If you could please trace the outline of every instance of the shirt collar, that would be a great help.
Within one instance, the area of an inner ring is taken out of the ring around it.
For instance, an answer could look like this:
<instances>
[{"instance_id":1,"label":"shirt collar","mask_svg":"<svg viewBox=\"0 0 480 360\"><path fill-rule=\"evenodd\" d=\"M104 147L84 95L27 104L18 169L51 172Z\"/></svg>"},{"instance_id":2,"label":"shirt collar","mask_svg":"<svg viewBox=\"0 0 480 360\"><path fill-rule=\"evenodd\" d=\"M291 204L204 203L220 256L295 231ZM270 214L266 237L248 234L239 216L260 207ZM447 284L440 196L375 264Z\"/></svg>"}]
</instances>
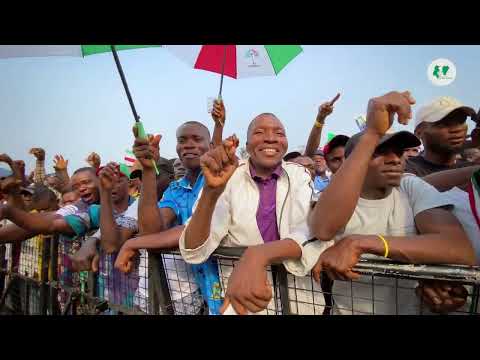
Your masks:
<instances>
[{"instance_id":1,"label":"shirt collar","mask_svg":"<svg viewBox=\"0 0 480 360\"><path fill-rule=\"evenodd\" d=\"M180 187L191 190L191 189L195 187L195 186L200 180L202 176L203 178L203 174L204 173L200 172L195 182L195 184L191 185L187 177L185 176L178 180L177 181L177 185Z\"/></svg>"},{"instance_id":2,"label":"shirt collar","mask_svg":"<svg viewBox=\"0 0 480 360\"><path fill-rule=\"evenodd\" d=\"M278 179L282 174L282 164L280 163L275 169L271 175L265 180L274 179ZM259 175L258 177L255 169L252 165L250 161L249 162L249 168L252 179L257 180L262 180L262 179Z\"/></svg>"}]
</instances>

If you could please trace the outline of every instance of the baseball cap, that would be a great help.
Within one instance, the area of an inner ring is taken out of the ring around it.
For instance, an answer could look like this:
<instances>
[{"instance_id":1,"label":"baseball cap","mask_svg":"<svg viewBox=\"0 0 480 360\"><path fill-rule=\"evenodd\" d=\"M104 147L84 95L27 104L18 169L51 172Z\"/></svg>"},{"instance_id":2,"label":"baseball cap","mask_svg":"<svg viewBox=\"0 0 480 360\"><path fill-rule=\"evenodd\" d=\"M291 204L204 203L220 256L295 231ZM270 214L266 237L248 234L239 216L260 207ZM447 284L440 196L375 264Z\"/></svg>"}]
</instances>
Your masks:
<instances>
[{"instance_id":1,"label":"baseball cap","mask_svg":"<svg viewBox=\"0 0 480 360\"><path fill-rule=\"evenodd\" d=\"M324 155L328 155L332 150L340 146L345 146L350 138L348 136L344 135L336 135L323 147L323 151Z\"/></svg>"},{"instance_id":2,"label":"baseball cap","mask_svg":"<svg viewBox=\"0 0 480 360\"><path fill-rule=\"evenodd\" d=\"M4 178L12 175L14 173L11 170L3 168L0 168L0 178Z\"/></svg>"},{"instance_id":3,"label":"baseball cap","mask_svg":"<svg viewBox=\"0 0 480 360\"><path fill-rule=\"evenodd\" d=\"M286 154L283 159L285 161L290 161L298 157L302 156L303 155L299 152L297 151L293 151Z\"/></svg>"},{"instance_id":4,"label":"baseball cap","mask_svg":"<svg viewBox=\"0 0 480 360\"><path fill-rule=\"evenodd\" d=\"M415 119L415 129L423 122L432 123L438 122L454 112L458 112L465 115L465 120L469 115L474 121L476 118L476 114L473 108L465 106L461 102L456 99L452 97L447 96L443 96L435 99L431 102L419 108L416 114Z\"/></svg>"},{"instance_id":5,"label":"baseball cap","mask_svg":"<svg viewBox=\"0 0 480 360\"><path fill-rule=\"evenodd\" d=\"M319 149L314 153L314 155L318 155L323 157L325 156L323 151Z\"/></svg>"},{"instance_id":6,"label":"baseball cap","mask_svg":"<svg viewBox=\"0 0 480 360\"><path fill-rule=\"evenodd\" d=\"M400 148L405 149L420 146L421 144L420 140L413 134L407 131L401 131L397 132L391 132L384 135L380 140L377 148L386 143L390 143ZM345 147L345 157L348 157L352 152L359 141L364 132L364 130L352 136L348 141Z\"/></svg>"}]
</instances>

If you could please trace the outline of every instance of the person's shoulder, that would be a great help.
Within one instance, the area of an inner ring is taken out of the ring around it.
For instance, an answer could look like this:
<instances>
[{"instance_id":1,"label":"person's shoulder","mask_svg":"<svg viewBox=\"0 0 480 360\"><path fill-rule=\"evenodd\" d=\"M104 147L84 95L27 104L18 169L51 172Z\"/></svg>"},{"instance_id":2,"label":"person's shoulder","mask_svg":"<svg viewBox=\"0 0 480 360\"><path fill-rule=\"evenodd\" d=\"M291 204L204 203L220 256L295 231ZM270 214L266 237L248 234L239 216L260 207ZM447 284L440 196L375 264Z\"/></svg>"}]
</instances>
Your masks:
<instances>
[{"instance_id":1,"label":"person's shoulder","mask_svg":"<svg viewBox=\"0 0 480 360\"><path fill-rule=\"evenodd\" d=\"M290 162L283 162L282 165L283 168L286 172L290 178L306 181L310 182L312 180L311 177L310 172L302 165L296 163Z\"/></svg>"},{"instance_id":2,"label":"person's shoulder","mask_svg":"<svg viewBox=\"0 0 480 360\"><path fill-rule=\"evenodd\" d=\"M413 174L406 173L402 178L400 184L399 191L404 194L409 198L428 197L433 196L437 196L438 192L434 187L425 181L420 177Z\"/></svg>"}]
</instances>

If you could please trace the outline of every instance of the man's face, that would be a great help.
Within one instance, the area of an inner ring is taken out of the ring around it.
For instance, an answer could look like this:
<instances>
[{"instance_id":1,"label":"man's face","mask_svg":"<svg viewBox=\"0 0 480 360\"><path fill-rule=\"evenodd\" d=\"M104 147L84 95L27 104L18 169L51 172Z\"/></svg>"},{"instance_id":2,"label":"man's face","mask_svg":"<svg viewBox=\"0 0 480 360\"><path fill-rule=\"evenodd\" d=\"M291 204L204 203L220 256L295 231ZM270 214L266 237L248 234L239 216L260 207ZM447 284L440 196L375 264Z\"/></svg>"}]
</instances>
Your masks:
<instances>
[{"instance_id":1,"label":"man's face","mask_svg":"<svg viewBox=\"0 0 480 360\"><path fill-rule=\"evenodd\" d=\"M60 205L64 206L74 204L75 202L79 200L79 196L76 192L72 191L70 192L64 193L62 196L62 204Z\"/></svg>"},{"instance_id":2,"label":"man's face","mask_svg":"<svg viewBox=\"0 0 480 360\"><path fill-rule=\"evenodd\" d=\"M120 176L117 181L114 185L112 189L112 200L114 203L118 203L122 201L126 198L128 197L128 189L129 191L128 183L129 185L128 178L125 176Z\"/></svg>"},{"instance_id":3,"label":"man's face","mask_svg":"<svg viewBox=\"0 0 480 360\"><path fill-rule=\"evenodd\" d=\"M98 179L92 172L88 171L82 171L72 176L71 180L72 186L73 191L77 192L81 199L88 204L93 204L98 203L99 199Z\"/></svg>"},{"instance_id":4,"label":"man's face","mask_svg":"<svg viewBox=\"0 0 480 360\"><path fill-rule=\"evenodd\" d=\"M210 141L208 133L204 127L194 124L188 124L186 125L182 125L177 131L177 144L176 149L179 157L186 169L193 170L200 168L200 157L209 150Z\"/></svg>"},{"instance_id":5,"label":"man's face","mask_svg":"<svg viewBox=\"0 0 480 360\"><path fill-rule=\"evenodd\" d=\"M334 174L336 173L343 163L345 159L345 150L344 146L338 146L331 150L325 157L326 163L331 172Z\"/></svg>"},{"instance_id":6,"label":"man's face","mask_svg":"<svg viewBox=\"0 0 480 360\"><path fill-rule=\"evenodd\" d=\"M375 188L399 187L404 170L403 154L404 150L394 146L385 145L387 146L380 146L375 152L370 162L365 182L368 187Z\"/></svg>"},{"instance_id":7,"label":"man's face","mask_svg":"<svg viewBox=\"0 0 480 360\"><path fill-rule=\"evenodd\" d=\"M174 162L173 166L174 170L175 178L177 180L185 176L186 172L186 170L182 163L180 159L176 159Z\"/></svg>"},{"instance_id":8,"label":"man's face","mask_svg":"<svg viewBox=\"0 0 480 360\"><path fill-rule=\"evenodd\" d=\"M477 148L473 148L465 150L466 160L476 164L480 164L480 150Z\"/></svg>"},{"instance_id":9,"label":"man's face","mask_svg":"<svg viewBox=\"0 0 480 360\"><path fill-rule=\"evenodd\" d=\"M26 210L28 211L32 210L32 200L33 196L31 194L23 193L21 194Z\"/></svg>"},{"instance_id":10,"label":"man's face","mask_svg":"<svg viewBox=\"0 0 480 360\"><path fill-rule=\"evenodd\" d=\"M425 124L420 134L425 148L430 150L433 152L441 154L454 154L460 152L466 139L467 132L466 115L457 113L452 114L454 115L448 116L439 122Z\"/></svg>"},{"instance_id":11,"label":"man's face","mask_svg":"<svg viewBox=\"0 0 480 360\"><path fill-rule=\"evenodd\" d=\"M313 160L309 157L305 156L294 158L292 162L294 162L303 166L309 171L312 178L313 180L315 177L315 164Z\"/></svg>"},{"instance_id":12,"label":"man's face","mask_svg":"<svg viewBox=\"0 0 480 360\"><path fill-rule=\"evenodd\" d=\"M281 122L276 118L270 115L263 115L256 118L251 125L247 141L247 150L254 165L259 166L265 169L273 169L280 164L288 148L288 142L284 128Z\"/></svg>"},{"instance_id":13,"label":"man's face","mask_svg":"<svg viewBox=\"0 0 480 360\"><path fill-rule=\"evenodd\" d=\"M409 159L407 158L418 156L420 150L419 147L412 147L414 148L409 148L404 151L404 155L405 159Z\"/></svg>"},{"instance_id":14,"label":"man's face","mask_svg":"<svg viewBox=\"0 0 480 360\"><path fill-rule=\"evenodd\" d=\"M132 196L136 194L136 193L140 191L140 188L141 182L139 178L133 178L135 179L130 179L128 185L129 190L128 191L130 196Z\"/></svg>"},{"instance_id":15,"label":"man's face","mask_svg":"<svg viewBox=\"0 0 480 360\"><path fill-rule=\"evenodd\" d=\"M316 154L318 155L314 155L313 158L315 169L315 173L318 175L324 174L327 169L327 165L324 156L320 155Z\"/></svg>"}]
</instances>

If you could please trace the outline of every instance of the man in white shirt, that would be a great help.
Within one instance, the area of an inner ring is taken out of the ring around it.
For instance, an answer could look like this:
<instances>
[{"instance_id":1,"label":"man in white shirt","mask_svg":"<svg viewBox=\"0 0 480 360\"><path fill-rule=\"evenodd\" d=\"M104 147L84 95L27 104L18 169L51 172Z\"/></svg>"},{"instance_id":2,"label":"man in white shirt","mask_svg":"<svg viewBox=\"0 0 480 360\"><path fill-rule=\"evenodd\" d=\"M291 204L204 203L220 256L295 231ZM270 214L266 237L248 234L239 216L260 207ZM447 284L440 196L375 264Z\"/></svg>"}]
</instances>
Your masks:
<instances>
[{"instance_id":1,"label":"man in white shirt","mask_svg":"<svg viewBox=\"0 0 480 360\"><path fill-rule=\"evenodd\" d=\"M298 266L296 275L306 275L312 267L314 278L318 281L322 269L333 279L344 280L360 280L351 284L336 281L334 289L335 309L337 313L416 314L419 309L413 286L396 293L395 284L383 279L376 278L374 287L369 277L362 277L352 269L363 254L371 254L409 263L430 263L473 264L475 260L472 247L460 223L450 211L452 202L440 196L435 188L414 176L403 176L403 151L407 148L420 145L418 139L408 132L386 134L396 113L400 123L406 124L411 117L411 105L415 103L409 93L392 92L383 96L371 99L368 108L366 129L349 140L345 148L346 160L319 199L312 213L311 220L312 232L318 240L303 245L302 258L303 270ZM334 244L325 251L319 245L332 240ZM338 194L342 194L342 201L338 201Z\"/></svg>"},{"instance_id":2,"label":"man in white shirt","mask_svg":"<svg viewBox=\"0 0 480 360\"><path fill-rule=\"evenodd\" d=\"M231 303L236 313L245 314L249 312L258 313L268 307L272 297L272 290L268 284L267 266L287 259L286 254L292 258L301 258L301 244L311 239L307 221L313 189L310 173L303 167L297 164L281 161L288 147L288 143L284 127L276 115L265 113L258 116L250 123L247 133L247 150L250 156L248 161L239 164L235 152L239 140L234 136L229 138L220 145L206 153L201 159L202 170L205 177L205 184L195 205L193 214L180 238L180 250L186 262L194 264L203 262L220 246L249 247L235 267L229 279L225 304Z\"/></svg>"}]
</instances>

